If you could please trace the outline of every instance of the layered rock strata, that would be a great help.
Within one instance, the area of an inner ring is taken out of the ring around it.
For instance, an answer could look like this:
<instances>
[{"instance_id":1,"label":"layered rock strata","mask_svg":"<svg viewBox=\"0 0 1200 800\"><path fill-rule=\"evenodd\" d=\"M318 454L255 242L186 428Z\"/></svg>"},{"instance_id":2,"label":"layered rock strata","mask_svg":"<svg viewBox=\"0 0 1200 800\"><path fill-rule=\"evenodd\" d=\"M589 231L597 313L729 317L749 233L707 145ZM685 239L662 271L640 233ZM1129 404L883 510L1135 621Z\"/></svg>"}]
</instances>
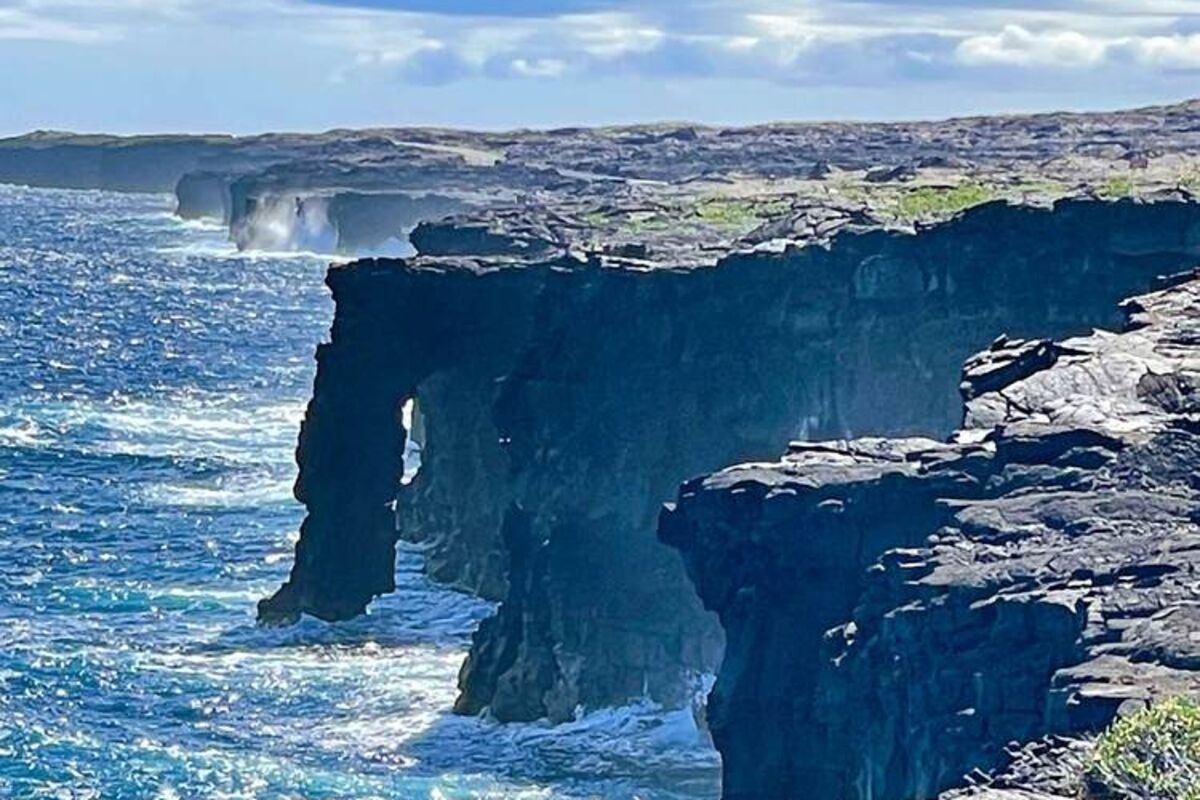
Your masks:
<instances>
[{"instance_id":1,"label":"layered rock strata","mask_svg":"<svg viewBox=\"0 0 1200 800\"><path fill-rule=\"evenodd\" d=\"M1200 688L1200 280L1194 272L1162 290L1125 302L1123 327L1065 341L1000 339L964 367L964 426L948 441L878 438L795 444L781 461L737 466L687 483L661 519L660 537L680 550L703 603L719 615L728 640L726 656L709 704L708 720L723 760L726 798L824 797L852 800L907 800L974 783L955 797L1032 798L1067 792L1081 748L1068 738L1019 747L1048 735L1088 735L1106 726L1122 707ZM1048 758L1063 769L1038 770Z\"/></svg>"},{"instance_id":2,"label":"layered rock strata","mask_svg":"<svg viewBox=\"0 0 1200 800\"><path fill-rule=\"evenodd\" d=\"M951 431L960 419L956 391L961 360L1002 331L1071 333L1115 321L1116 301L1200 256L1200 212L1185 197L1155 203L1065 201L1050 209L990 204L914 235L858 225L849 217L820 245L749 251L687 270L649 261L633 249L587 253L528 227L520 240L468 225L427 228L413 238L426 253L409 261L364 261L333 269L328 277L337 307L331 342L318 350L318 378L300 440L297 494L308 509L291 578L260 610L264 621L282 621L305 612L331 620L352 616L392 585L393 544L400 537L424 543L434 577L502 601L498 614L479 630L463 675L459 711L489 710L500 719L569 718L578 709L644 697L678 706L720 658L721 632L700 606L675 553L655 539L658 509L686 478L739 460L767 458L791 438ZM412 401L423 420L421 468L407 485L401 481L406 437L402 410ZM845 620L832 605L826 628Z\"/></svg>"}]
</instances>

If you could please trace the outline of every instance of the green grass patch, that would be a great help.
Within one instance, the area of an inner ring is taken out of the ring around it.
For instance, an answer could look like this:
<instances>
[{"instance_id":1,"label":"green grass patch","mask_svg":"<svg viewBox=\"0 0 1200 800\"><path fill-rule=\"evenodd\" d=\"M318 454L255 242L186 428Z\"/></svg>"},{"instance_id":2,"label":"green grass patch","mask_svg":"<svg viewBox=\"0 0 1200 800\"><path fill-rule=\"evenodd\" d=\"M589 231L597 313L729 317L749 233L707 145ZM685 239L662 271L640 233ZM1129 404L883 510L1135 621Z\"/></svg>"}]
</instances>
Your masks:
<instances>
[{"instance_id":1,"label":"green grass patch","mask_svg":"<svg viewBox=\"0 0 1200 800\"><path fill-rule=\"evenodd\" d=\"M894 209L895 216L908 220L913 220L948 216L989 201L996 197L995 191L989 187L979 183L966 183L953 187L921 187L908 191L897 200Z\"/></svg>"},{"instance_id":2,"label":"green grass patch","mask_svg":"<svg viewBox=\"0 0 1200 800\"><path fill-rule=\"evenodd\" d=\"M640 214L628 216L620 226L620 231L623 235L632 236L637 236L667 231L673 226L666 217Z\"/></svg>"},{"instance_id":3,"label":"green grass patch","mask_svg":"<svg viewBox=\"0 0 1200 800\"><path fill-rule=\"evenodd\" d=\"M1032 195L1048 197L1058 197L1066 195L1069 191L1069 186L1063 182L1050 179L1037 179L1033 180L1024 180L1014 184L1009 193L1021 196L1028 196Z\"/></svg>"},{"instance_id":4,"label":"green grass patch","mask_svg":"<svg viewBox=\"0 0 1200 800\"><path fill-rule=\"evenodd\" d=\"M1194 169L1189 172L1184 173L1181 177L1180 184L1186 189L1194 194L1200 194L1200 169Z\"/></svg>"},{"instance_id":5,"label":"green grass patch","mask_svg":"<svg viewBox=\"0 0 1200 800\"><path fill-rule=\"evenodd\" d=\"M865 187L855 184L842 182L831 184L833 189L834 193L851 202L860 203L864 203L869 199L870 194Z\"/></svg>"},{"instance_id":6,"label":"green grass patch","mask_svg":"<svg viewBox=\"0 0 1200 800\"><path fill-rule=\"evenodd\" d=\"M1200 800L1200 702L1181 697L1162 701L1147 709L1118 720L1100 737L1087 769L1088 797L1105 800Z\"/></svg>"},{"instance_id":7,"label":"green grass patch","mask_svg":"<svg viewBox=\"0 0 1200 800\"><path fill-rule=\"evenodd\" d=\"M1119 199L1135 196L1137 188L1132 178L1127 176L1113 176L1108 178L1100 188L1100 195L1107 199Z\"/></svg>"},{"instance_id":8,"label":"green grass patch","mask_svg":"<svg viewBox=\"0 0 1200 800\"><path fill-rule=\"evenodd\" d=\"M692 214L700 223L716 227L737 230L752 228L773 217L785 212L789 207L786 201L728 198L708 198L697 203Z\"/></svg>"},{"instance_id":9,"label":"green grass patch","mask_svg":"<svg viewBox=\"0 0 1200 800\"><path fill-rule=\"evenodd\" d=\"M610 221L610 217L605 213L597 211L592 211L582 215L581 220L589 226L594 228L606 226Z\"/></svg>"}]
</instances>

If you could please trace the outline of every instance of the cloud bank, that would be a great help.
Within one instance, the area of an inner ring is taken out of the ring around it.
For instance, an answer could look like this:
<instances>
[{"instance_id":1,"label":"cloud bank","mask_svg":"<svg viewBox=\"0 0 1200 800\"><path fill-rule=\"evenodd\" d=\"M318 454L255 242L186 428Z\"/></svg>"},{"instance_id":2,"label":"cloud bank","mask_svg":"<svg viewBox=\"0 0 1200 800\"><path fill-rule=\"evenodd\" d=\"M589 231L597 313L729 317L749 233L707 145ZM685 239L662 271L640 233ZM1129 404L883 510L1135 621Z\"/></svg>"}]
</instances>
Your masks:
<instances>
[{"instance_id":1,"label":"cloud bank","mask_svg":"<svg viewBox=\"0 0 1200 800\"><path fill-rule=\"evenodd\" d=\"M34 84L0 87L0 101L31 119L72 118L70 107L101 107L96 92L121 104L122 119L193 119L195 115L164 112L193 104L222 127L277 126L288 120L327 119L340 125L374 119L487 125L504 108L516 124L593 122L636 114L639 119L687 116L760 119L818 115L879 116L1124 105L1200 94L1200 0L782 0L0 0L0 68L34 76ZM44 103L51 93L80 96L65 110Z\"/></svg>"},{"instance_id":2,"label":"cloud bank","mask_svg":"<svg viewBox=\"0 0 1200 800\"><path fill-rule=\"evenodd\" d=\"M787 83L830 81L857 84L893 68L901 78L964 76L976 67L1082 71L1120 64L1146 70L1200 70L1200 0L896 0L338 0L0 0L0 38L52 40L84 44L122 39L136 29L206 22L295 28L299 37L342 49L348 58L340 79L359 69L381 68L411 82L439 84L479 76L534 80L616 73L659 76L752 78Z\"/></svg>"},{"instance_id":3,"label":"cloud bank","mask_svg":"<svg viewBox=\"0 0 1200 800\"><path fill-rule=\"evenodd\" d=\"M1050 81L1079 78L1082 73L1102 74L1118 66L1147 78L1160 71L1200 70L1200 3L1189 0L1145 0L1135 5L1108 0L827 0L668 3L649 0L541 0L531 3L455 2L445 5L419 0L323 1L308 6L335 7L342 16L324 35L354 52L354 61L338 78L369 70L385 70L402 81L440 85L473 77L549 80L603 76L754 79L786 85L864 85L873 82L942 81L1012 83L1036 77Z\"/></svg>"}]
</instances>

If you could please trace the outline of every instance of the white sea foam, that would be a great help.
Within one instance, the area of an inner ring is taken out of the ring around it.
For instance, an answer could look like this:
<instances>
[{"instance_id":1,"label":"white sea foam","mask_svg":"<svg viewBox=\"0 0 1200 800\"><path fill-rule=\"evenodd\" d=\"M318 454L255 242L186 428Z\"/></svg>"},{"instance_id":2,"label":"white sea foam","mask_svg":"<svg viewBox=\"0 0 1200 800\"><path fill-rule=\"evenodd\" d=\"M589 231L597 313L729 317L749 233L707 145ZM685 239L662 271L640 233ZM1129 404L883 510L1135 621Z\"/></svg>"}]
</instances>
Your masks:
<instances>
[{"instance_id":1,"label":"white sea foam","mask_svg":"<svg viewBox=\"0 0 1200 800\"><path fill-rule=\"evenodd\" d=\"M14 418L7 418L0 416L0 446L31 448L37 448L47 446L53 442L53 437L39 425L37 421L28 416L18 415Z\"/></svg>"},{"instance_id":2,"label":"white sea foam","mask_svg":"<svg viewBox=\"0 0 1200 800\"><path fill-rule=\"evenodd\" d=\"M236 508L254 508L291 502L293 481L290 477L280 478L258 475L248 477L236 475L229 478L223 476L214 481L212 485L183 485L163 484L152 487L142 494L142 499L156 505L172 507L211 508L231 509Z\"/></svg>"},{"instance_id":3,"label":"white sea foam","mask_svg":"<svg viewBox=\"0 0 1200 800\"><path fill-rule=\"evenodd\" d=\"M157 401L51 401L23 404L10 411L0 411L0 443L26 447L52 447L58 444L79 444L84 433L82 451L121 455L217 457L236 462L255 463L289 461L306 403L299 400L256 406L247 406L190 395L164 397Z\"/></svg>"},{"instance_id":4,"label":"white sea foam","mask_svg":"<svg viewBox=\"0 0 1200 800\"><path fill-rule=\"evenodd\" d=\"M194 242L185 244L164 246L157 248L157 252L163 255L187 258L204 259L238 260L251 262L272 261L318 261L323 264L336 263L343 263L353 260L354 256L303 248L289 250L265 249L253 246L241 250L232 242L228 241Z\"/></svg>"},{"instance_id":5,"label":"white sea foam","mask_svg":"<svg viewBox=\"0 0 1200 800\"><path fill-rule=\"evenodd\" d=\"M328 215L329 203L325 197L284 194L259 197L248 218L240 224L237 235L240 244L248 250L275 252L301 251L334 252L337 248L338 234Z\"/></svg>"},{"instance_id":6,"label":"white sea foam","mask_svg":"<svg viewBox=\"0 0 1200 800\"><path fill-rule=\"evenodd\" d=\"M223 234L227 232L227 227L225 223L220 220L213 218L202 218L184 219L171 212L168 217L181 228L190 233L210 233Z\"/></svg>"}]
</instances>

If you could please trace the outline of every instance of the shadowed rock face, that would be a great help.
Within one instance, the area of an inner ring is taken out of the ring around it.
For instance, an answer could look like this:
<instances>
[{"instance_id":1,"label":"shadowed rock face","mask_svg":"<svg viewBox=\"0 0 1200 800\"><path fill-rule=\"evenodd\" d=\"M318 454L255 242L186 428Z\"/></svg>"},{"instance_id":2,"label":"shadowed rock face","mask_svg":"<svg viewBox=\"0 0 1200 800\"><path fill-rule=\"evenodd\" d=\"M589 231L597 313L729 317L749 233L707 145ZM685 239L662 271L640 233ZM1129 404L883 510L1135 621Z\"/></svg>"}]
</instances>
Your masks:
<instances>
[{"instance_id":1,"label":"shadowed rock face","mask_svg":"<svg viewBox=\"0 0 1200 800\"><path fill-rule=\"evenodd\" d=\"M359 253L385 249L399 243L407 253L415 253L408 241L408 233L425 219L437 219L465 209L463 202L435 194L402 194L341 192L330 200L329 217L337 232L337 251L343 253Z\"/></svg>"},{"instance_id":2,"label":"shadowed rock face","mask_svg":"<svg viewBox=\"0 0 1200 800\"><path fill-rule=\"evenodd\" d=\"M680 550L705 606L718 612L729 643L707 717L723 758L727 798L793 797L798 786L814 797L891 800L934 796L973 773L980 787L954 797L1032 797L1019 792L1062 791L1067 779L1044 763L1078 764L1079 745L1071 739L1051 739L1026 752L1007 747L1051 734L1088 734L1108 724L1123 704L1200 688L1200 593L1194 576L1200 567L1200 383L1200 275L1128 303L1124 330L1055 343L1001 339L965 366L966 425L948 443L908 438L794 444L782 461L735 467L686 484L661 519L660 537ZM990 778L981 773L1014 761L1018 764Z\"/></svg>"},{"instance_id":3,"label":"shadowed rock face","mask_svg":"<svg viewBox=\"0 0 1200 800\"><path fill-rule=\"evenodd\" d=\"M338 306L330 343L318 350L318 378L299 444L297 495L308 508L290 581L259 609L264 621L283 621L307 612L331 620L359 614L374 596L390 590L396 537L427 544L430 573L439 579L505 602L477 634L461 680L460 712L490 708L499 719L567 718L577 709L648 696L674 706L687 700L702 673L717 668L722 644L720 629L700 605L676 554L655 539L658 510L684 479L737 461L768 458L792 438L951 431L961 417L956 391L962 359L1000 333L1073 332L1116 321L1115 301L1197 258L1200 216L1192 203L1069 202L1050 210L992 205L916 235L877 231L837 233L828 246L729 256L713 266L689 269L650 268L645 262L548 253L537 259L427 255L410 261L364 261L332 270L328 279ZM399 410L414 398L424 424L421 468L410 484L400 485L405 437ZM846 619L846 607L832 595L815 599L828 606L828 628ZM452 225L433 236L440 252L455 253ZM912 522L914 540L929 533L920 520Z\"/></svg>"},{"instance_id":4,"label":"shadowed rock face","mask_svg":"<svg viewBox=\"0 0 1200 800\"><path fill-rule=\"evenodd\" d=\"M109 137L100 137L104 142L90 143L83 137L65 137L41 141L16 139L0 140L0 182L37 186L139 192L170 192L184 173L197 169L205 160L223 158L229 154L234 141L231 137L145 137L135 143Z\"/></svg>"},{"instance_id":5,"label":"shadowed rock face","mask_svg":"<svg viewBox=\"0 0 1200 800\"><path fill-rule=\"evenodd\" d=\"M414 252L408 240L409 232L423 220L440 218L466 208L463 202L435 194L336 191L330 194L295 194L289 193L246 196L239 185L226 188L230 211L227 218L233 240L240 250L294 251L299 250L347 254L369 254L379 251L400 251L389 255L406 255Z\"/></svg>"},{"instance_id":6,"label":"shadowed rock face","mask_svg":"<svg viewBox=\"0 0 1200 800\"><path fill-rule=\"evenodd\" d=\"M492 597L502 594L501 566L457 555L465 550L483 555L492 548L507 499L503 454L486 410L494 382L509 371L519 345L527 336L540 274L535 269L488 273L405 269L401 262L365 261L331 271L328 280L340 309L333 326L331 342L317 348L318 375L296 453L301 467L294 493L308 508L290 581L260 608L260 617L275 622L305 612L326 619L344 619L361 613L372 598L393 589L394 551L399 522L410 519L418 528L409 535L437 546L428 566L435 576ZM401 422L404 403L418 399L428 435L419 479L402 488L403 458L407 434Z\"/></svg>"},{"instance_id":7,"label":"shadowed rock face","mask_svg":"<svg viewBox=\"0 0 1200 800\"><path fill-rule=\"evenodd\" d=\"M232 214L232 200L229 188L234 178L231 174L218 172L197 171L184 174L174 186L177 201L176 214L183 219L213 219L229 225Z\"/></svg>"}]
</instances>

